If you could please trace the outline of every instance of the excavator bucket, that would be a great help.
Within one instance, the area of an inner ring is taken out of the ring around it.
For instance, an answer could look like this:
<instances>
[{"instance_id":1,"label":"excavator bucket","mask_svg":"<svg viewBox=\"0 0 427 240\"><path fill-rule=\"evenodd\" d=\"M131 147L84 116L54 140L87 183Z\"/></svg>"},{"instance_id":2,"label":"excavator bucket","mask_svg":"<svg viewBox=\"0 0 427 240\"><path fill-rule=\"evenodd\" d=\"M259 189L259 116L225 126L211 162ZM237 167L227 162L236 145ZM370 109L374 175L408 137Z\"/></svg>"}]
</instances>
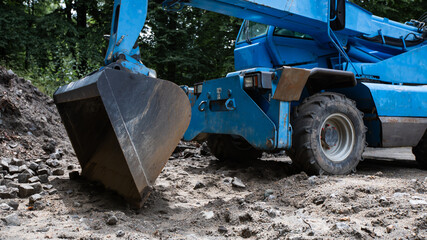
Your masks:
<instances>
[{"instance_id":1,"label":"excavator bucket","mask_svg":"<svg viewBox=\"0 0 427 240\"><path fill-rule=\"evenodd\" d=\"M117 192L135 207L141 207L144 202L149 195L154 183L188 126L191 118L191 110L189 101L183 90L171 82L118 70L105 68L80 80L61 87L54 93L54 99L82 169L82 176L90 180L101 182L104 186Z\"/></svg>"}]
</instances>

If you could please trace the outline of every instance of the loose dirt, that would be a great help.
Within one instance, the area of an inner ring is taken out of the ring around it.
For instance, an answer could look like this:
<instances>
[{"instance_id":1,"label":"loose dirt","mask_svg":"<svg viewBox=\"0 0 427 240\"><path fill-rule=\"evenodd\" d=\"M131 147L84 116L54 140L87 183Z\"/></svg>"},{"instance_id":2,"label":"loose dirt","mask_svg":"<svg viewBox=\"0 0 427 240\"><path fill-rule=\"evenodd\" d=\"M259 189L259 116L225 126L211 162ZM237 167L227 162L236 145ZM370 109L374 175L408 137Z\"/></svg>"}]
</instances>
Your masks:
<instances>
[{"instance_id":1,"label":"loose dirt","mask_svg":"<svg viewBox=\"0 0 427 240\"><path fill-rule=\"evenodd\" d=\"M366 160L360 164L356 173L343 176L308 176L293 169L288 158L281 155L264 155L263 161L249 162L221 162L205 152L206 147L196 144L182 143L168 163L157 180L155 188L142 209L138 210L131 209L121 197L97 184L80 179L70 180L69 173L74 178L79 166L52 100L38 91L32 84L0 66L0 161L8 166L0 165L0 213L0 239L214 239L427 239L427 172L417 168L409 149L394 149L384 153L372 150L364 155L370 158L384 158L392 161ZM31 185L35 193L24 197L24 186ZM33 177L33 184L25 177L27 173ZM47 175L47 182L42 178Z\"/></svg>"}]
</instances>

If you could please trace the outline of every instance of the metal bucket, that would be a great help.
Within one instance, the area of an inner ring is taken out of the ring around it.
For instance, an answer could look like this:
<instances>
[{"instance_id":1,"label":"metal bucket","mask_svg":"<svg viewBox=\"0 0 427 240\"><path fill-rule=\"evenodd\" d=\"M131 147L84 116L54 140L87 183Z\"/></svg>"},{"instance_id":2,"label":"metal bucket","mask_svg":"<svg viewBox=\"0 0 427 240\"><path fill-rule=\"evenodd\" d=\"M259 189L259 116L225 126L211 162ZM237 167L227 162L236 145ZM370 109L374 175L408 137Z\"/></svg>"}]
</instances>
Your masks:
<instances>
[{"instance_id":1,"label":"metal bucket","mask_svg":"<svg viewBox=\"0 0 427 240\"><path fill-rule=\"evenodd\" d=\"M187 96L178 86L171 82L132 73L106 68L90 75L80 80L61 87L54 93L54 100L66 129L82 169L82 176L90 180L101 182L104 186L117 192L121 195L135 207L140 207L148 197L154 183L188 126L191 118L191 107Z\"/></svg>"}]
</instances>

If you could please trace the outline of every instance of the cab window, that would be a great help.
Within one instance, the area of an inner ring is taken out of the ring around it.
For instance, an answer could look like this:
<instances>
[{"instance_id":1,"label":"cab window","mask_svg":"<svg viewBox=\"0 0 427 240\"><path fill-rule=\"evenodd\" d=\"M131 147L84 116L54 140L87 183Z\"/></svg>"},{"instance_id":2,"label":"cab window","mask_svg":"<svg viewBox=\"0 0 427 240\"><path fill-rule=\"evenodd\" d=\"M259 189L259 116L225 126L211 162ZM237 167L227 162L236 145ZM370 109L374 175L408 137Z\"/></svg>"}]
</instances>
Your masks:
<instances>
[{"instance_id":1,"label":"cab window","mask_svg":"<svg viewBox=\"0 0 427 240\"><path fill-rule=\"evenodd\" d=\"M276 27L274 30L273 34L276 36L286 37L302 39L313 40L313 39L310 35L294 31L288 30L289 29L284 29Z\"/></svg>"},{"instance_id":2,"label":"cab window","mask_svg":"<svg viewBox=\"0 0 427 240\"><path fill-rule=\"evenodd\" d=\"M268 25L252 22L247 20L243 23L244 25L242 31L239 37L238 42L244 41L257 37L267 34L268 29Z\"/></svg>"}]
</instances>

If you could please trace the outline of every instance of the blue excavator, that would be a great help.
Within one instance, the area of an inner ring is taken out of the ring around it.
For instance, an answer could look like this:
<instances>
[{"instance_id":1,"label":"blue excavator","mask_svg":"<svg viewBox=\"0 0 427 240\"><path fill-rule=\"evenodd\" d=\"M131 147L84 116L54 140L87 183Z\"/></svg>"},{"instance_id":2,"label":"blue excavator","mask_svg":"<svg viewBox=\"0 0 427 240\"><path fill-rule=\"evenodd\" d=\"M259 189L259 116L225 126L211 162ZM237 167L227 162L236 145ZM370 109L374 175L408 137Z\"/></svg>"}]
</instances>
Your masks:
<instances>
[{"instance_id":1,"label":"blue excavator","mask_svg":"<svg viewBox=\"0 0 427 240\"><path fill-rule=\"evenodd\" d=\"M178 86L172 82L158 79L155 71L145 66L140 59L140 51L136 41L146 21L148 0L115 0L108 50L105 59L105 66L82 79L61 87L54 93L54 99L82 169L82 175L91 180L98 181L125 197L133 205L140 207L148 196L154 183L179 141L206 141L212 152L219 160L241 160L248 161L259 158L262 152L285 150L296 166L310 174L346 174L356 169L366 146L379 147L411 146L417 161L421 167L427 167L427 16L401 23L377 16L358 6L345 0L166 0L161 3L166 10L175 11L190 6L244 19L235 44L235 71L214 80L198 79L194 86Z\"/></svg>"}]
</instances>

